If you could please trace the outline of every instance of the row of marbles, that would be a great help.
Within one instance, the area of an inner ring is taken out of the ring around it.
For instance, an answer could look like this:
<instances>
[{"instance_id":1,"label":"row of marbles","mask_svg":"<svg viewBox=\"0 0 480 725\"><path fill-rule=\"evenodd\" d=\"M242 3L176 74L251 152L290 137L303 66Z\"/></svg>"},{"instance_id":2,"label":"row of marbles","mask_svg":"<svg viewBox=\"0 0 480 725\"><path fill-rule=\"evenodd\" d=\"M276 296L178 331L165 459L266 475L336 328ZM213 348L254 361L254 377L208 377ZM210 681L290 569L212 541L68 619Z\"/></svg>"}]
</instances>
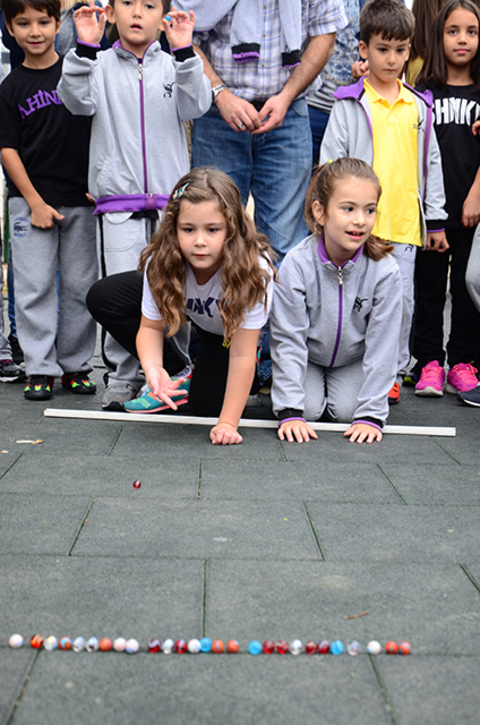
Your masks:
<instances>
[{"instance_id":1,"label":"row of marbles","mask_svg":"<svg viewBox=\"0 0 480 725\"><path fill-rule=\"evenodd\" d=\"M339 640L329 641L323 640L318 643L310 639L304 644L299 638L289 642L281 640L276 643L272 640L261 642L255 639L249 642L247 650L251 655L276 653L281 654L289 653L296 655L303 653L310 654L328 654L339 655L345 652L355 657L362 649L358 641L352 641L346 646ZM30 646L36 649L42 648L51 651L55 649L92 652L113 650L133 654L140 651L140 644L135 638L127 639L120 637L113 641L105 637L99 640L94 636L86 640L82 637L72 638L65 636L58 639L52 635L45 638L37 633L30 638ZM175 641L169 638L162 641L157 638L150 639L147 645L148 651L153 653L162 652L166 654L176 653L181 654L188 652L192 654L213 652L219 654L225 651L232 654L240 652L240 644L236 639L229 640L226 644L221 640L204 637L200 639L179 639ZM393 641L386 642L384 650L378 641L372 640L366 646L366 653L377 655L384 651L388 654L410 655L412 646L405 641L398 644ZM21 634L13 634L9 639L9 645L13 648L21 648L25 642Z\"/></svg>"}]
</instances>

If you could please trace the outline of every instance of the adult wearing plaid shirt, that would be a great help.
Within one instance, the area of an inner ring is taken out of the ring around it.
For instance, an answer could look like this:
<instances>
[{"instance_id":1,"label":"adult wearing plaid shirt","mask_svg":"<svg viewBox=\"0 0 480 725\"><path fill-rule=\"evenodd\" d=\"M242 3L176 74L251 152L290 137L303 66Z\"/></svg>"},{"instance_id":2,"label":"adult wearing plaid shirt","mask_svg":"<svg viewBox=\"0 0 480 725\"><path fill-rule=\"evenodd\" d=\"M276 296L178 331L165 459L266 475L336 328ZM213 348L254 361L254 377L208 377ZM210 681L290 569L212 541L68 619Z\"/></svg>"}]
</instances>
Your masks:
<instances>
[{"instance_id":1,"label":"adult wearing plaid shirt","mask_svg":"<svg viewBox=\"0 0 480 725\"><path fill-rule=\"evenodd\" d=\"M194 122L192 142L192 166L216 166L230 175L239 187L245 205L250 191L255 201L255 220L260 230L266 234L280 258L308 234L303 217L303 206L311 171L312 143L308 112L305 97L321 86L319 75L333 51L336 31L346 26L347 21L341 0L217 0L213 3L202 0L181 0L177 5L196 13L195 50L201 55L213 92L213 102L209 113Z\"/></svg>"}]
</instances>

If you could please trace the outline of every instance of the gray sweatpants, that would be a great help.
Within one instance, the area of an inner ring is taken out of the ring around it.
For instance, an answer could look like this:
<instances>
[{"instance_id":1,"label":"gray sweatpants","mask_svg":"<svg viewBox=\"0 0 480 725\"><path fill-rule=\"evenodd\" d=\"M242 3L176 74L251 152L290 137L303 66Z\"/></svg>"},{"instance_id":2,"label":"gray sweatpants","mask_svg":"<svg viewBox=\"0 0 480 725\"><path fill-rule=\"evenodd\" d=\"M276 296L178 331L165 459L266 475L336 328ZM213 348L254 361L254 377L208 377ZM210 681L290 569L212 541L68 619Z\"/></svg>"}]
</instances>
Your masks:
<instances>
[{"instance_id":1,"label":"gray sweatpants","mask_svg":"<svg viewBox=\"0 0 480 725\"><path fill-rule=\"evenodd\" d=\"M4 327L3 282L3 270L0 264L0 361L10 359L12 358L12 352L10 344L7 338L4 333L5 331ZM0 248L0 258L1 256L1 246Z\"/></svg>"},{"instance_id":2,"label":"gray sweatpants","mask_svg":"<svg viewBox=\"0 0 480 725\"><path fill-rule=\"evenodd\" d=\"M23 197L13 197L9 202L11 237L13 254L17 333L24 354L27 375L44 375L57 377L68 372L88 372L92 370L89 361L94 351L96 335L96 324L86 306L86 294L98 277L98 268L95 237L95 223L92 207L58 207L57 211L65 217L50 229L40 229L30 224L30 210ZM57 268L59 272L59 286L57 282Z\"/></svg>"},{"instance_id":3,"label":"gray sweatpants","mask_svg":"<svg viewBox=\"0 0 480 725\"><path fill-rule=\"evenodd\" d=\"M121 212L104 214L98 219L97 236L102 274L106 276L137 269L141 252L149 242L156 226L155 222L148 218L132 218L130 214ZM139 362L122 347L108 332L105 338L103 350L104 361L109 371L109 383L120 382L128 382L138 388L144 383L144 379L139 374Z\"/></svg>"},{"instance_id":4,"label":"gray sweatpants","mask_svg":"<svg viewBox=\"0 0 480 725\"><path fill-rule=\"evenodd\" d=\"M399 342L399 355L397 369L397 376L396 381L400 384L402 383L411 357L410 350L410 337L412 325L414 306L414 282L415 260L418 246L400 243L392 243L394 247L392 254L399 268L402 282L402 292L403 304L402 321Z\"/></svg>"},{"instance_id":5,"label":"gray sweatpants","mask_svg":"<svg viewBox=\"0 0 480 725\"><path fill-rule=\"evenodd\" d=\"M328 368L308 362L305 381L305 407L304 416L307 421L317 421L326 409L333 422L351 423L358 405L358 397L364 378L363 359L343 366ZM385 398L385 420L388 414L388 402Z\"/></svg>"},{"instance_id":6,"label":"gray sweatpants","mask_svg":"<svg viewBox=\"0 0 480 725\"><path fill-rule=\"evenodd\" d=\"M471 249L466 272L466 285L471 298L478 310L480 311L480 223L476 228Z\"/></svg>"}]
</instances>

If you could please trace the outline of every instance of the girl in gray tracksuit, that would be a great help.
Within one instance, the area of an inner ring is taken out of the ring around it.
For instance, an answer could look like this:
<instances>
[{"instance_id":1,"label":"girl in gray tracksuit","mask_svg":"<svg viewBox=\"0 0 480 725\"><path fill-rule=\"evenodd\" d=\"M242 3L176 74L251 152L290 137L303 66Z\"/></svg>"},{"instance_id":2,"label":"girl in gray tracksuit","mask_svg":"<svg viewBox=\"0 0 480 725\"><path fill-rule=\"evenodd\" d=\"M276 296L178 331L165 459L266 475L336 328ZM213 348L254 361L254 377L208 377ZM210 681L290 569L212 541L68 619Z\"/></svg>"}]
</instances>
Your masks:
<instances>
[{"instance_id":1,"label":"girl in gray tracksuit","mask_svg":"<svg viewBox=\"0 0 480 725\"><path fill-rule=\"evenodd\" d=\"M313 233L288 253L281 266L274 294L271 318L271 350L273 366L272 402L274 412L279 419L279 439L306 441L317 436L305 420L316 421L326 412L330 420L352 423L345 435L355 442L382 440L381 431L388 414L388 394L395 380L402 311L402 290L399 268L388 252L392 249L371 234L375 220L376 207L381 191L377 176L365 162L350 158L340 158L321 167L312 178L306 198L306 217L309 228Z\"/></svg>"}]
</instances>

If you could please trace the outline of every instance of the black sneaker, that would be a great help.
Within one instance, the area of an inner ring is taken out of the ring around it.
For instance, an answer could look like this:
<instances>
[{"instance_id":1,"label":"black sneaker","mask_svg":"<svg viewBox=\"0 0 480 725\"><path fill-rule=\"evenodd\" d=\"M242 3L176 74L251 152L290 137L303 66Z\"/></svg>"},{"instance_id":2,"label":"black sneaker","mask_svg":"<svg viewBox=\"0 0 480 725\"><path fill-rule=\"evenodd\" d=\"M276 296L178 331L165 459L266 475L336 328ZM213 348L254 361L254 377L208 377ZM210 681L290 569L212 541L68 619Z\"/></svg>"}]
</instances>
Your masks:
<instances>
[{"instance_id":1,"label":"black sneaker","mask_svg":"<svg viewBox=\"0 0 480 725\"><path fill-rule=\"evenodd\" d=\"M66 373L61 378L62 387L76 394L84 395L95 394L96 392L96 386L95 382L91 381L86 373L76 372L72 373Z\"/></svg>"},{"instance_id":2,"label":"black sneaker","mask_svg":"<svg viewBox=\"0 0 480 725\"><path fill-rule=\"evenodd\" d=\"M457 399L461 402L467 405L475 407L480 407L480 384L470 390L466 391L457 393Z\"/></svg>"},{"instance_id":3,"label":"black sneaker","mask_svg":"<svg viewBox=\"0 0 480 725\"><path fill-rule=\"evenodd\" d=\"M17 336L10 333L8 337L9 342L12 350L12 356L13 360L17 365L21 365L24 361L24 356L23 351L20 346Z\"/></svg>"},{"instance_id":4,"label":"black sneaker","mask_svg":"<svg viewBox=\"0 0 480 725\"><path fill-rule=\"evenodd\" d=\"M0 382L23 382L26 378L24 370L16 364L13 360L9 359L0 360Z\"/></svg>"},{"instance_id":5,"label":"black sneaker","mask_svg":"<svg viewBox=\"0 0 480 725\"><path fill-rule=\"evenodd\" d=\"M52 398L53 381L53 377L41 375L33 375L28 378L27 386L25 387L24 392L25 398L29 400L48 400Z\"/></svg>"}]
</instances>

